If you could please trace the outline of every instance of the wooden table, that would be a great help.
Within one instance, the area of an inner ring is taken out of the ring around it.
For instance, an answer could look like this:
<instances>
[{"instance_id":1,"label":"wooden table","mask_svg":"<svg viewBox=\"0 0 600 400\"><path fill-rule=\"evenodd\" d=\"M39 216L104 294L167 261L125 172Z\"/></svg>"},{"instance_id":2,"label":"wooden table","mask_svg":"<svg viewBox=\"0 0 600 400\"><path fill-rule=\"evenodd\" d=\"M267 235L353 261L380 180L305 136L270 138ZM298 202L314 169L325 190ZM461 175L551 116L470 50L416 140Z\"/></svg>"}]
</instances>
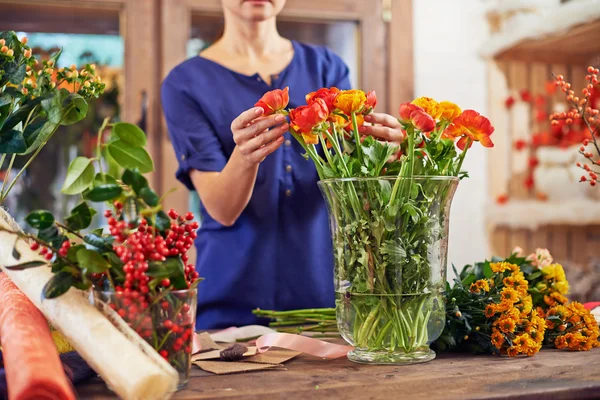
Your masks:
<instances>
[{"instance_id":1,"label":"wooden table","mask_svg":"<svg viewBox=\"0 0 600 400\"><path fill-rule=\"evenodd\" d=\"M461 354L442 354L429 363L409 366L365 366L352 363L344 358L330 361L302 355L286 363L285 369L261 371L231 375L211 375L192 365L191 378L186 388L175 395L173 399L212 399L216 398L253 399L265 399L278 398L287 400L298 399L428 399L591 399L600 398L600 348L587 352L571 352L555 350L544 350L532 358L511 359L491 356L477 356ZM98 377L91 381L76 387L81 399L111 399L115 398Z\"/></svg>"}]
</instances>

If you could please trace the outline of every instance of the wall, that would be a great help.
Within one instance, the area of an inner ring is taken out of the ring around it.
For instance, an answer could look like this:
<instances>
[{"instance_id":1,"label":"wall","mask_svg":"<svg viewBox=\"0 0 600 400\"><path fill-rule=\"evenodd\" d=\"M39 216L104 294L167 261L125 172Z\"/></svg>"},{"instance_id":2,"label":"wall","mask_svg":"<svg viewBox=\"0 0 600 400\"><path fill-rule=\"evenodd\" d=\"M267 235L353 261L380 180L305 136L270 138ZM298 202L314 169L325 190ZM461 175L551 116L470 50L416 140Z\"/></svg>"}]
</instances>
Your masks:
<instances>
[{"instance_id":1,"label":"wall","mask_svg":"<svg viewBox=\"0 0 600 400\"><path fill-rule=\"evenodd\" d=\"M487 108L487 73L486 63L478 57L477 50L488 34L488 29L484 14L484 3L480 0L413 0L415 65L415 95L433 97L439 101L446 100L453 101L465 109L473 108L485 115ZM452 205L448 262L448 278L452 279L454 275L450 269L453 262L459 271L465 264L484 259L488 256L488 240L484 220L484 209L487 198L487 156L485 150L476 143L469 151L463 167L469 171L470 178L463 180L460 184Z\"/></svg>"}]
</instances>

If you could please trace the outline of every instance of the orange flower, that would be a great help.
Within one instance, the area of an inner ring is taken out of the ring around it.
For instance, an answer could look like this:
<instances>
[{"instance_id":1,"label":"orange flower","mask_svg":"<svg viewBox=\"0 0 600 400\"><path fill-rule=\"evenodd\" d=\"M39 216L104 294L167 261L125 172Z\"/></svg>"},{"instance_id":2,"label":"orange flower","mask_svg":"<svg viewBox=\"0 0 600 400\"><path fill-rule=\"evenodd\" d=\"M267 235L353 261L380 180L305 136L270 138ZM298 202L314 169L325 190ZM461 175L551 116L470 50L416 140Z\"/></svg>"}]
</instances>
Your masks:
<instances>
[{"instance_id":1,"label":"orange flower","mask_svg":"<svg viewBox=\"0 0 600 400\"><path fill-rule=\"evenodd\" d=\"M366 96L364 92L360 90L346 90L340 92L337 96L334 101L334 106L341 110L343 112L348 115L352 115L352 112L357 112L362 109L366 102Z\"/></svg>"},{"instance_id":2,"label":"orange flower","mask_svg":"<svg viewBox=\"0 0 600 400\"><path fill-rule=\"evenodd\" d=\"M451 122L461 115L462 111L457 105L451 102L447 101L443 101L439 103L440 115L441 113L440 119L444 119Z\"/></svg>"},{"instance_id":3,"label":"orange flower","mask_svg":"<svg viewBox=\"0 0 600 400\"><path fill-rule=\"evenodd\" d=\"M329 115L326 103L323 99L317 98L309 106L301 106L290 111L290 124L294 130L302 134L304 139L307 144L318 144L318 139L317 135L313 134L312 131L315 126L325 121Z\"/></svg>"},{"instance_id":4,"label":"orange flower","mask_svg":"<svg viewBox=\"0 0 600 400\"><path fill-rule=\"evenodd\" d=\"M277 89L270 91L264 94L262 98L255 104L255 107L261 107L264 111L264 115L267 116L275 113L284 109L288 105L289 101L289 87L285 87L283 90Z\"/></svg>"},{"instance_id":5,"label":"orange flower","mask_svg":"<svg viewBox=\"0 0 600 400\"><path fill-rule=\"evenodd\" d=\"M405 124L411 124L417 129L423 132L431 132L435 127L435 122L432 117L428 114L420 107L414 104L410 103L402 103L399 108L400 120Z\"/></svg>"},{"instance_id":6,"label":"orange flower","mask_svg":"<svg viewBox=\"0 0 600 400\"><path fill-rule=\"evenodd\" d=\"M374 109L377 103L377 99L375 91L369 91L366 95L366 103L365 103L368 109Z\"/></svg>"},{"instance_id":7,"label":"orange flower","mask_svg":"<svg viewBox=\"0 0 600 400\"><path fill-rule=\"evenodd\" d=\"M435 120L439 119L441 115L442 109L441 111L440 105L437 101L429 97L420 97L416 99L411 103L420 107Z\"/></svg>"},{"instance_id":8,"label":"orange flower","mask_svg":"<svg viewBox=\"0 0 600 400\"><path fill-rule=\"evenodd\" d=\"M488 119L477 112L473 110L466 110L447 128L448 134L456 138L460 138L457 145L463 151L470 140L469 146L474 141L478 141L485 147L492 148L494 145L489 136L494 132L494 128Z\"/></svg>"},{"instance_id":9,"label":"orange flower","mask_svg":"<svg viewBox=\"0 0 600 400\"><path fill-rule=\"evenodd\" d=\"M364 116L361 114L357 114L356 116L357 128L361 127L364 123ZM349 123L345 124L345 130L349 132L351 132L353 129L353 125L350 121Z\"/></svg>"},{"instance_id":10,"label":"orange flower","mask_svg":"<svg viewBox=\"0 0 600 400\"><path fill-rule=\"evenodd\" d=\"M308 105L312 104L315 100L319 98L324 100L330 113L334 110L334 103L335 99L340 91L337 87L331 87L329 88L319 88L316 92L312 92L306 95L306 101Z\"/></svg>"}]
</instances>

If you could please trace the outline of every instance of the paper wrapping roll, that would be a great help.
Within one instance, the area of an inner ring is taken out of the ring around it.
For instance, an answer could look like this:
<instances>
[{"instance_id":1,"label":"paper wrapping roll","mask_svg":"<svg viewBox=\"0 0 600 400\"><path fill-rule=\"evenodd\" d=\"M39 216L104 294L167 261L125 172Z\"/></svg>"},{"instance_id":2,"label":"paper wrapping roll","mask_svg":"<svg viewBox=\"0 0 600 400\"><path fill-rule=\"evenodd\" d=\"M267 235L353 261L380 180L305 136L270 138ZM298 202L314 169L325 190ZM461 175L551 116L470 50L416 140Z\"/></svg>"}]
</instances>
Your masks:
<instances>
[{"instance_id":1,"label":"paper wrapping roll","mask_svg":"<svg viewBox=\"0 0 600 400\"><path fill-rule=\"evenodd\" d=\"M104 315L90 303L86 293L73 288L57 299L41 300L42 289L53 275L50 268L45 266L19 271L9 271L4 266L35 260L45 260L39 254L31 250L28 243L23 240L16 240L16 236L8 232L0 231L0 267L40 310L56 330L60 331L81 356L102 378L113 391L126 400L148 400L169 398L176 390L178 382L178 375L175 369L125 324L116 323L119 329ZM7 212L0 207L0 229L14 231L20 229ZM13 248L16 242L17 251L22 255L18 261L13 256Z\"/></svg>"}]
</instances>

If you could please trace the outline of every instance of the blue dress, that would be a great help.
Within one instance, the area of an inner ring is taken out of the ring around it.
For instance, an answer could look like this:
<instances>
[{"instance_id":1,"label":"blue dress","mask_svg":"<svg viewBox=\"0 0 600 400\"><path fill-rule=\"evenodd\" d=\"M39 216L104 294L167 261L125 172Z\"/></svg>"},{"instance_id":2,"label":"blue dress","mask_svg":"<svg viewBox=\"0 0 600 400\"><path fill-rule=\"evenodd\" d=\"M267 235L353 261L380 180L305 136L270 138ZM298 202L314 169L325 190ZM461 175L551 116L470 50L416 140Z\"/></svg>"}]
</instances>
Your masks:
<instances>
[{"instance_id":1,"label":"blue dress","mask_svg":"<svg viewBox=\"0 0 600 400\"><path fill-rule=\"evenodd\" d=\"M317 185L318 178L314 164L303 157L304 151L288 132L284 137L284 144L261 163L252 196L247 206L233 226L225 227L213 219L201 203L200 212L202 221L195 244L197 249L197 272L206 279L199 285L197 329L212 329L268 322L257 318L251 313L255 308L283 310L334 306L333 259L326 207ZM179 164L176 176L190 191L195 190L189 176L190 170L222 171L235 147L230 127L231 122L243 111L252 107L265 92L277 88L290 87L290 108L305 104L305 95L322 87L350 88L348 68L338 56L326 48L293 42L294 54L291 64L273 78L270 86L257 74L249 76L234 72L217 63L201 57L194 57L175 67L163 82L161 94L164 114Z\"/></svg>"}]
</instances>

